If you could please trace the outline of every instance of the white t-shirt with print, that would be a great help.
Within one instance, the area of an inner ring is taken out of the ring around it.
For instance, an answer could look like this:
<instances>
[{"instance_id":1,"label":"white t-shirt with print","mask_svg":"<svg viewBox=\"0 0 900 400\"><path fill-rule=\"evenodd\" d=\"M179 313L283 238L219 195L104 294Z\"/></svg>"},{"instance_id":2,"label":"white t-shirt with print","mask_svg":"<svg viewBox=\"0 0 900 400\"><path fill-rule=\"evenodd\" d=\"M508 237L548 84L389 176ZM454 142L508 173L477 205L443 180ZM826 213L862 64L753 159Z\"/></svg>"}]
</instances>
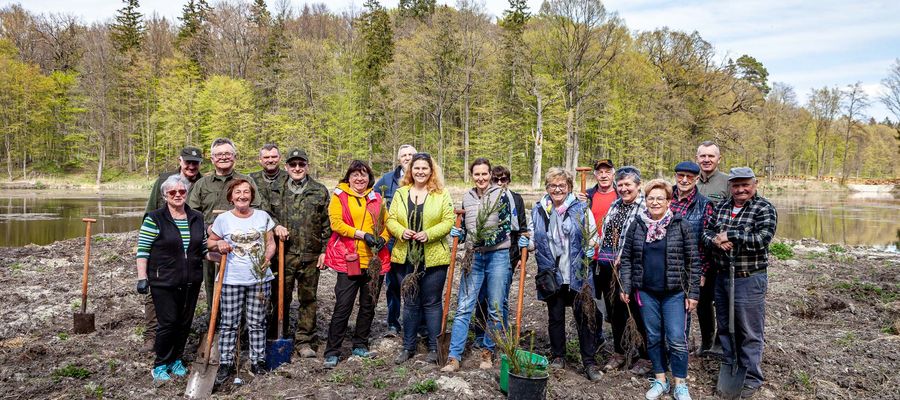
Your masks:
<instances>
[{"instance_id":1,"label":"white t-shirt with print","mask_svg":"<svg viewBox=\"0 0 900 400\"><path fill-rule=\"evenodd\" d=\"M275 225L269 214L264 211L253 209L251 215L246 218L237 217L230 211L220 215L215 219L211 229L218 236L223 238L234 249L228 255L224 284L233 285L252 285L261 282L253 273L253 255L257 256L261 263L265 258L265 233L273 229ZM271 268L267 268L263 282L272 281L274 277Z\"/></svg>"}]
</instances>

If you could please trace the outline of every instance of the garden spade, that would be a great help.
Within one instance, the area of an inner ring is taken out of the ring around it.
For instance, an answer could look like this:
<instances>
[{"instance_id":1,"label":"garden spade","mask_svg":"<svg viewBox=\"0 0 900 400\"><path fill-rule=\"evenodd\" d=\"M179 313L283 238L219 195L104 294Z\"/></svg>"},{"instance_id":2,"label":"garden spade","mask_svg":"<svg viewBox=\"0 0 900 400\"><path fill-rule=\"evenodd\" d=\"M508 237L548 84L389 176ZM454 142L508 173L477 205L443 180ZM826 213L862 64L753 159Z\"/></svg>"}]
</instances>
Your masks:
<instances>
[{"instance_id":1,"label":"garden spade","mask_svg":"<svg viewBox=\"0 0 900 400\"><path fill-rule=\"evenodd\" d=\"M522 247L521 252L519 278L518 298L517 302L516 321L516 343L519 343L521 328L522 315L524 295L524 283L526 274L525 267L527 261L528 251L527 247Z\"/></svg>"},{"instance_id":2,"label":"garden spade","mask_svg":"<svg viewBox=\"0 0 900 400\"><path fill-rule=\"evenodd\" d=\"M185 391L184 396L191 399L207 398L211 395L215 382L216 375L219 365L219 355L212 351L218 347L212 345L217 342L216 326L225 271L228 257L223 255L221 259L219 271L215 287L207 334L201 339L198 356L191 367L191 371Z\"/></svg>"},{"instance_id":3,"label":"garden spade","mask_svg":"<svg viewBox=\"0 0 900 400\"><path fill-rule=\"evenodd\" d=\"M266 365L269 370L273 370L285 363L290 363L294 345L294 339L283 339L284 303L284 242L280 240L278 242L278 296L277 339L269 341L266 353Z\"/></svg>"},{"instance_id":4,"label":"garden spade","mask_svg":"<svg viewBox=\"0 0 900 400\"><path fill-rule=\"evenodd\" d=\"M452 243L449 266L445 284L446 290L444 298L443 305L440 333L437 338L437 342L438 363L442 366L446 364L448 358L451 335L446 329L446 325L450 302L456 258L459 241L459 237L454 237ZM460 229L463 214L466 212L460 209L455 210L456 216L455 227Z\"/></svg>"},{"instance_id":5,"label":"garden spade","mask_svg":"<svg viewBox=\"0 0 900 400\"><path fill-rule=\"evenodd\" d=\"M86 223L85 246L84 264L82 280L82 288L81 311L73 314L73 331L77 334L83 334L90 333L95 331L95 315L92 313L86 313L88 282L88 276L90 257L91 233L91 224L98 220L90 218L83 218L82 221Z\"/></svg>"},{"instance_id":6,"label":"garden spade","mask_svg":"<svg viewBox=\"0 0 900 400\"><path fill-rule=\"evenodd\" d=\"M733 364L726 363L724 360L720 362L720 367L717 385L717 391L723 398L730 399L735 399L740 396L743 386L747 371L745 366L741 365L740 358L740 352L735 337L734 319L735 275L735 271L733 259L729 253L729 288L728 323L729 339L731 342Z\"/></svg>"}]
</instances>

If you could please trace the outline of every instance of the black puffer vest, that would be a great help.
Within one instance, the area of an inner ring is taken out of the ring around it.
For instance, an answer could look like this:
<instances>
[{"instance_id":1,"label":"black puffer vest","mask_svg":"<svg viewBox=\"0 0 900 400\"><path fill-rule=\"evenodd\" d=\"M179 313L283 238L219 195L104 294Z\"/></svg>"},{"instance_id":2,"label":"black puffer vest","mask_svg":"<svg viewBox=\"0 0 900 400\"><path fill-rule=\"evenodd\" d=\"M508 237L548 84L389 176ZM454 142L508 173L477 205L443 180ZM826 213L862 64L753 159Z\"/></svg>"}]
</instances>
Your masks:
<instances>
[{"instance_id":1,"label":"black puffer vest","mask_svg":"<svg viewBox=\"0 0 900 400\"><path fill-rule=\"evenodd\" d=\"M180 232L166 205L147 214L156 224L159 230L159 234L151 246L147 272L149 282L151 287L174 287L188 285L200 285L203 280L203 271L202 264L204 252L204 240L205 225L203 221L203 215L185 205L185 209L189 223L190 239L187 251L185 253Z\"/></svg>"}]
</instances>

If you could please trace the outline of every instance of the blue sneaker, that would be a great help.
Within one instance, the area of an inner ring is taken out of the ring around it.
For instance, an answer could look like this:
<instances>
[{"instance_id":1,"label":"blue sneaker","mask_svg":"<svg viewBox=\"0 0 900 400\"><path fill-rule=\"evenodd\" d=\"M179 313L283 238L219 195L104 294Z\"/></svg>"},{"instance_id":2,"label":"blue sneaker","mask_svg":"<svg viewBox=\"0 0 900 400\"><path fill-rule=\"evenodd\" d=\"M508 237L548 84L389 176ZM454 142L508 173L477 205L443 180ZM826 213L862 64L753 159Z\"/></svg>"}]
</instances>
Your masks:
<instances>
[{"instance_id":1,"label":"blue sneaker","mask_svg":"<svg viewBox=\"0 0 900 400\"><path fill-rule=\"evenodd\" d=\"M650 388L645 395L645 399L650 400L654 400L658 399L669 392L669 386L667 382L662 382L654 378L649 379L651 384Z\"/></svg>"},{"instance_id":2,"label":"blue sneaker","mask_svg":"<svg viewBox=\"0 0 900 400\"><path fill-rule=\"evenodd\" d=\"M369 358L374 357L375 353L368 350L364 348L354 348L352 351L352 355L357 356L363 358Z\"/></svg>"},{"instance_id":3,"label":"blue sneaker","mask_svg":"<svg viewBox=\"0 0 900 400\"><path fill-rule=\"evenodd\" d=\"M169 371L173 374L178 377L182 377L186 376L188 372L187 368L183 365L182 360L178 359L169 366Z\"/></svg>"},{"instance_id":4,"label":"blue sneaker","mask_svg":"<svg viewBox=\"0 0 900 400\"><path fill-rule=\"evenodd\" d=\"M676 384L674 389L673 396L675 400L692 400L692 399L689 393L688 388L686 383L682 383L680 384Z\"/></svg>"},{"instance_id":5,"label":"blue sneaker","mask_svg":"<svg viewBox=\"0 0 900 400\"><path fill-rule=\"evenodd\" d=\"M168 367L165 365L159 365L161 366L154 367L152 371L152 376L155 381L159 381L161 382L170 380L171 378L167 371Z\"/></svg>"},{"instance_id":6,"label":"blue sneaker","mask_svg":"<svg viewBox=\"0 0 900 400\"><path fill-rule=\"evenodd\" d=\"M323 366L326 369L331 369L335 368L339 360L339 357L335 356L327 356L324 361Z\"/></svg>"}]
</instances>

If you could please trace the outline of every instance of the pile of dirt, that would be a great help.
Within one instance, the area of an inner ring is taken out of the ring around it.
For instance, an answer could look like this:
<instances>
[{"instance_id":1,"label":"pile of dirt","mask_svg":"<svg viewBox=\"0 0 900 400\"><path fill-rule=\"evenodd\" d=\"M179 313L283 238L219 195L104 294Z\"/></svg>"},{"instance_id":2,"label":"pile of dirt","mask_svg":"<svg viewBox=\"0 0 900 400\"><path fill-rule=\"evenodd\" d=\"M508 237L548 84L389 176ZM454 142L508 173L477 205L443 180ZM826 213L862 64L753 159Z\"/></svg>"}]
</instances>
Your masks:
<instances>
[{"instance_id":1,"label":"pile of dirt","mask_svg":"<svg viewBox=\"0 0 900 400\"><path fill-rule=\"evenodd\" d=\"M0 398L96 398L179 397L185 388L184 378L156 386L150 378L152 355L141 352L143 325L141 298L134 292L135 275L132 258L136 244L136 233L95 235L88 309L96 314L97 332L85 335L72 334L72 313L79 305L84 239L67 240L44 246L0 249L0 301L3 317L0 332ZM867 248L846 248L809 241L793 242L794 259L774 262L769 274L766 339L763 370L768 378L758 398L883 398L893 396L900 384L900 335L900 255ZM479 371L473 357L467 357L459 374L441 374L436 366L424 363L421 355L399 367L392 362L400 348L400 339L383 339L385 308L383 296L379 302L370 346L380 354L373 361L350 357L330 371L322 369L321 350L319 359L298 360L262 377L241 373L247 384L239 387L226 386L215 395L221 398L314 398L318 399L409 398L503 398L496 382L497 371ZM640 398L647 388L645 379L626 372L608 372L600 382L589 382L582 376L577 359L577 346L573 346L568 368L551 372L548 397L560 399L598 399ZM526 286L524 330L536 332L536 352L548 353L546 307L535 299L531 275ZM718 364L714 360L691 357L689 381L694 398L713 396ZM334 272L323 272L319 290L319 335L324 338L334 301ZM206 303L202 300L185 358L190 361L195 353L200 332L205 329ZM599 353L601 362L609 356L610 342ZM568 331L569 339L577 338L571 321ZM699 333L696 324L692 330L694 345ZM514 282L511 293L518 293Z\"/></svg>"}]
</instances>

